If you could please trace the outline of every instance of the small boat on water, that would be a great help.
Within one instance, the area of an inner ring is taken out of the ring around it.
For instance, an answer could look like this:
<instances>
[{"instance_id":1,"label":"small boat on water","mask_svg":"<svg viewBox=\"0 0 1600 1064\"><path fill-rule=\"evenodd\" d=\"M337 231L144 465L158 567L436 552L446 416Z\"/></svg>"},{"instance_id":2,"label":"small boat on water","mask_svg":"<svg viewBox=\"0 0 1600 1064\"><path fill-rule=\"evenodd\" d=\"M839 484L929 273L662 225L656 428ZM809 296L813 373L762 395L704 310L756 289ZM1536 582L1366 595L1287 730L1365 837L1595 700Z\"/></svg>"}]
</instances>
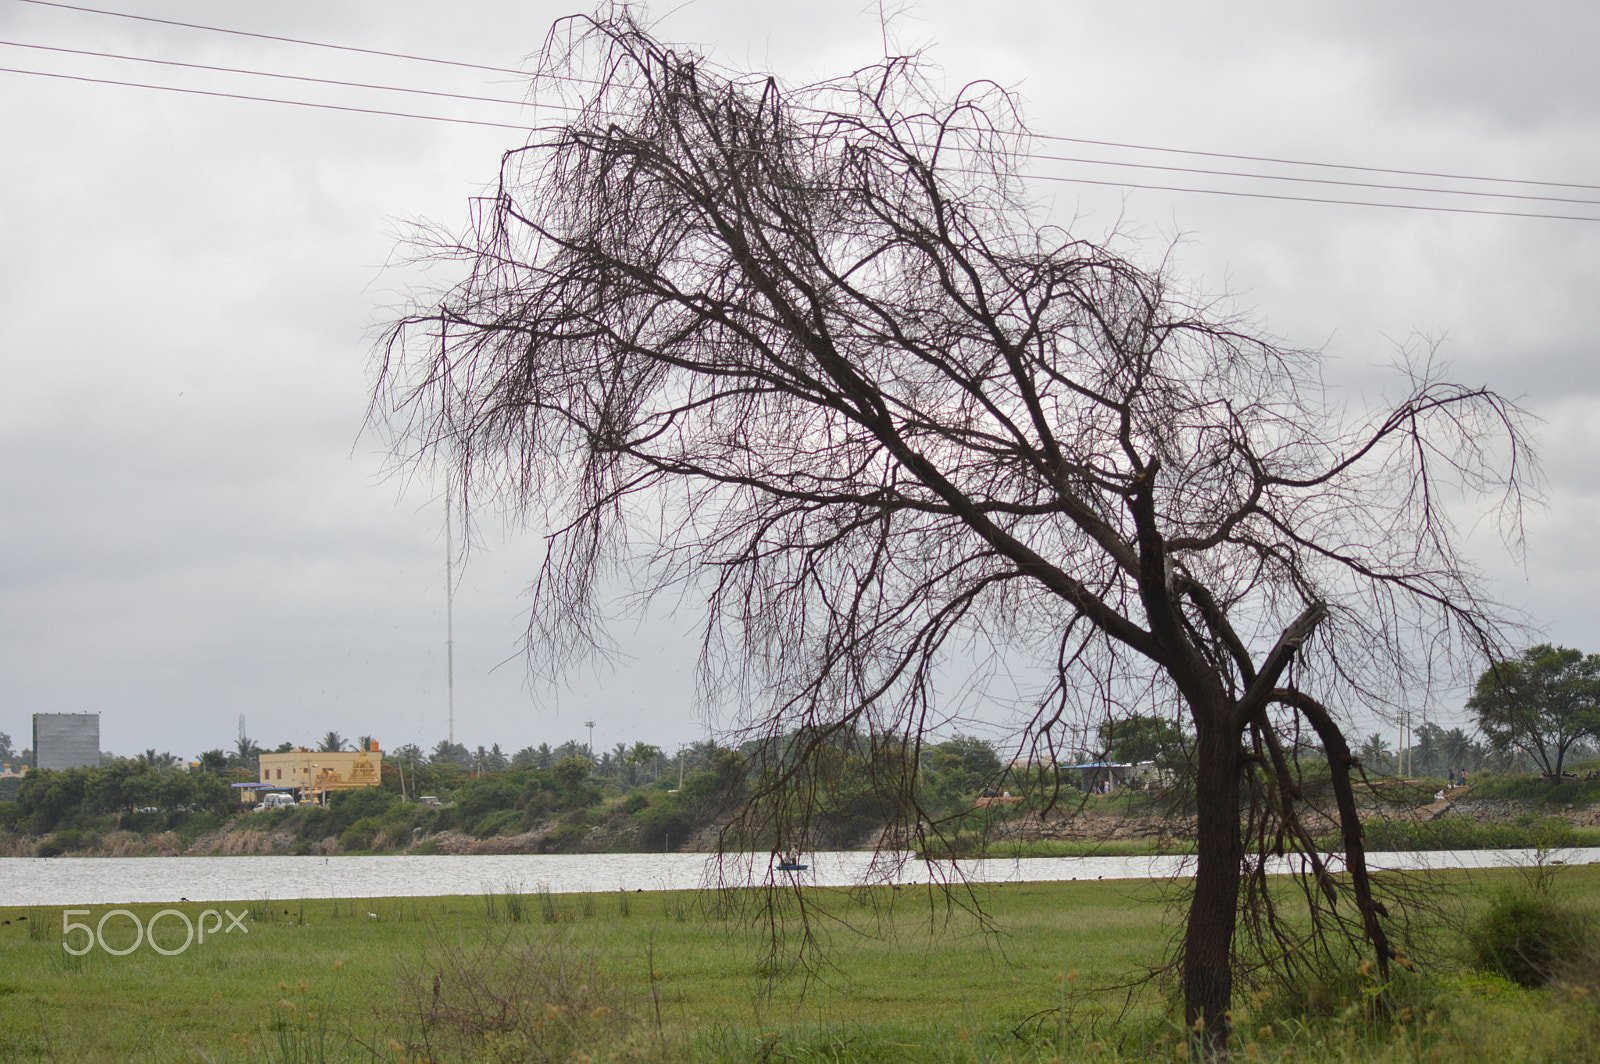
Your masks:
<instances>
[{"instance_id":1,"label":"small boat on water","mask_svg":"<svg viewBox=\"0 0 1600 1064\"><path fill-rule=\"evenodd\" d=\"M791 872L807 870L809 866L805 863L783 861L777 864L777 870Z\"/></svg>"}]
</instances>

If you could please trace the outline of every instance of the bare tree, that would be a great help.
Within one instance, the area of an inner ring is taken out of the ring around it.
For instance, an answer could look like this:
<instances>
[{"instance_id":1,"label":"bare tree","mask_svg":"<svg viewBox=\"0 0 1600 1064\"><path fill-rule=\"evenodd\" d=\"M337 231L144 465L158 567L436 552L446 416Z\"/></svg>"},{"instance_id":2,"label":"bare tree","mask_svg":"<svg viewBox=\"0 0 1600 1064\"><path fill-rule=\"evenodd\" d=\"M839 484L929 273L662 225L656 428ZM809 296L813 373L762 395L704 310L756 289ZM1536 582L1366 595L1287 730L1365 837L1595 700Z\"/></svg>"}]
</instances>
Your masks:
<instances>
[{"instance_id":1,"label":"bare tree","mask_svg":"<svg viewBox=\"0 0 1600 1064\"><path fill-rule=\"evenodd\" d=\"M1023 743L1044 753L1067 744L1074 713L1185 712L1194 732L1199 853L1181 959L1187 1017L1224 1045L1235 970L1262 960L1306 964L1343 942L1366 943L1385 967L1393 949L1365 864L1352 773L1360 770L1338 723L1353 707L1381 708L1495 641L1495 621L1457 547L1445 507L1465 494L1495 502L1513 538L1530 461L1516 408L1491 392L1441 381L1428 359L1402 370L1404 395L1372 415L1352 416L1322 392L1316 355L1284 348L1155 271L1036 220L1014 167L1030 142L1007 92L981 83L943 101L902 58L804 89L719 70L620 16L559 23L534 82L535 98L568 100L571 117L504 155L497 191L478 202L468 232L423 234L422 257L461 263L466 277L395 321L379 346L374 412L402 461L447 461L470 499L511 504L552 531L528 644L549 668L604 641L597 591L624 571L645 591L699 592L708 606L702 671L757 707L749 802L775 847L794 841L829 780L875 774L908 832L926 832L914 788L919 743L949 712L936 700L939 670L978 647L1037 660L1052 678L1018 729ZM1335 876L1312 838L1298 752L1302 733L1326 756L1347 876ZM1274 916L1263 891L1270 853L1304 852L1298 872L1313 928ZM1238 936L1240 904L1267 907L1267 919Z\"/></svg>"}]
</instances>

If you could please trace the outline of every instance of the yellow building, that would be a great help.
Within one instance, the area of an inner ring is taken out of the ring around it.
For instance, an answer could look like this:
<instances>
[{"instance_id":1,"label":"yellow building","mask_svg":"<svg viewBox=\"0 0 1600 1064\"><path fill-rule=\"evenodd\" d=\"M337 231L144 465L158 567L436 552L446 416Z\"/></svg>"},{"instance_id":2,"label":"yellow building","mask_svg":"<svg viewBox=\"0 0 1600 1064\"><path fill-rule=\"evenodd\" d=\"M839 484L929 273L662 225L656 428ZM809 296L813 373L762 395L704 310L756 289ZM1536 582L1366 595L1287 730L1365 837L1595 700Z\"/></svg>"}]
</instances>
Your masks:
<instances>
[{"instance_id":1,"label":"yellow building","mask_svg":"<svg viewBox=\"0 0 1600 1064\"><path fill-rule=\"evenodd\" d=\"M368 750L328 752L299 749L285 753L263 753L258 757L261 789L295 789L302 800L322 797L328 792L335 790L378 786L381 781L381 765L382 751L374 741Z\"/></svg>"}]
</instances>

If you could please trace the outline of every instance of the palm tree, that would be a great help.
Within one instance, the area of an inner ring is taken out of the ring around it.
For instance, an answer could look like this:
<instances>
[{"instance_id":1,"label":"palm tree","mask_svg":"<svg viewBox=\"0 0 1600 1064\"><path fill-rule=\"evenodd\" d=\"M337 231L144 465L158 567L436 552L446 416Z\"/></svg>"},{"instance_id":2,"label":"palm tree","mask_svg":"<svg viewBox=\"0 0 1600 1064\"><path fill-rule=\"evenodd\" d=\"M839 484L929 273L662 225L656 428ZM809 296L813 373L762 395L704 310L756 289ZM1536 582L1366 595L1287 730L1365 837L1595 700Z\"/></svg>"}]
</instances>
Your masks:
<instances>
[{"instance_id":1,"label":"palm tree","mask_svg":"<svg viewBox=\"0 0 1600 1064\"><path fill-rule=\"evenodd\" d=\"M226 751L219 748L202 752L197 759L198 767L202 771L221 775L229 766L229 756Z\"/></svg>"},{"instance_id":2,"label":"palm tree","mask_svg":"<svg viewBox=\"0 0 1600 1064\"><path fill-rule=\"evenodd\" d=\"M319 748L319 752L338 752L343 750L347 741L336 731L330 730L324 737Z\"/></svg>"},{"instance_id":3,"label":"palm tree","mask_svg":"<svg viewBox=\"0 0 1600 1064\"><path fill-rule=\"evenodd\" d=\"M656 774L659 778L659 759L661 755L661 751L658 747L641 741L636 743L627 756L628 762L637 766L646 771L652 762L656 762Z\"/></svg>"},{"instance_id":4,"label":"palm tree","mask_svg":"<svg viewBox=\"0 0 1600 1064\"><path fill-rule=\"evenodd\" d=\"M1443 744L1445 733L1438 725L1431 723L1424 723L1416 731L1410 752L1413 773L1420 773L1424 775L1442 775L1447 766L1443 762Z\"/></svg>"},{"instance_id":5,"label":"palm tree","mask_svg":"<svg viewBox=\"0 0 1600 1064\"><path fill-rule=\"evenodd\" d=\"M1460 771L1477 768L1482 757L1482 748L1461 728L1457 727L1446 732L1441 741L1441 746L1448 768L1454 768Z\"/></svg>"},{"instance_id":6,"label":"palm tree","mask_svg":"<svg viewBox=\"0 0 1600 1064\"><path fill-rule=\"evenodd\" d=\"M1358 756L1363 765L1370 773L1389 774L1393 772L1393 758L1390 745L1381 735L1374 733L1367 738L1358 751Z\"/></svg>"}]
</instances>

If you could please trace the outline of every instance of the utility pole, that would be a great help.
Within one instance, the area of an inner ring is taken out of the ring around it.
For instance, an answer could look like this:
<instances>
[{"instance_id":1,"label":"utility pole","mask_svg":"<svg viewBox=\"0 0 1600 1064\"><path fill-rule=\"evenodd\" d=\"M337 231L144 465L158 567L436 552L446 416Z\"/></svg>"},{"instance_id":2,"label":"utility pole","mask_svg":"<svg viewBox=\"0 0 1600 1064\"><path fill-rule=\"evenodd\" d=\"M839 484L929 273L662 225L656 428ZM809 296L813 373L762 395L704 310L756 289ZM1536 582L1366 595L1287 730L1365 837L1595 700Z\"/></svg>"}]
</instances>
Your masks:
<instances>
[{"instance_id":1,"label":"utility pole","mask_svg":"<svg viewBox=\"0 0 1600 1064\"><path fill-rule=\"evenodd\" d=\"M448 475L447 474L445 493L446 582L447 628L447 694L448 716L448 742L454 747L453 666L453 543L451 524L451 495Z\"/></svg>"}]
</instances>

